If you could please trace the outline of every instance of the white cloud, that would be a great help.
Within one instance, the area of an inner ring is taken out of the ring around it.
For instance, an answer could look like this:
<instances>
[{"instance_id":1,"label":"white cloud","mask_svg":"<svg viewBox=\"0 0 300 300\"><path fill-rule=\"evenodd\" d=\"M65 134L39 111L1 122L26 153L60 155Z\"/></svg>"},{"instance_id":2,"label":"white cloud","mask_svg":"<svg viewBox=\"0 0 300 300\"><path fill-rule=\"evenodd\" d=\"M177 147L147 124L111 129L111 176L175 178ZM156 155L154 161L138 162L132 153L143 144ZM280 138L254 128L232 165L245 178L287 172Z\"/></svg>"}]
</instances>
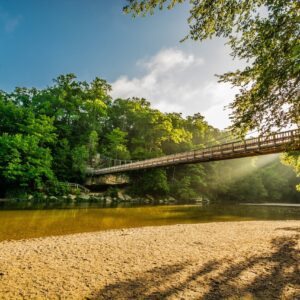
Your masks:
<instances>
[{"instance_id":1,"label":"white cloud","mask_svg":"<svg viewBox=\"0 0 300 300\"><path fill-rule=\"evenodd\" d=\"M16 16L18 17L11 18L6 20L5 25L5 30L8 32L13 32L18 25L19 25L21 18L20 16Z\"/></svg>"},{"instance_id":2,"label":"white cloud","mask_svg":"<svg viewBox=\"0 0 300 300\"><path fill-rule=\"evenodd\" d=\"M137 65L144 70L144 75L139 77L129 78L126 76L122 76L112 83L113 90L111 95L115 98L126 98L135 96L145 98L152 103L154 107L166 112L181 112L185 115L190 115L199 112L205 116L211 125L221 128L223 128L229 125L228 111L224 111L223 107L231 102L234 98L235 92L228 84L218 83L216 78L213 77L205 67L205 62L201 57L197 57L193 54L187 53L180 50L171 48L162 50L152 57L137 62Z\"/></svg>"},{"instance_id":3,"label":"white cloud","mask_svg":"<svg viewBox=\"0 0 300 300\"><path fill-rule=\"evenodd\" d=\"M0 20L2 23L4 27L4 30L9 33L14 31L19 24L22 19L22 16L18 15L19 16L12 16L7 12L3 10L0 7Z\"/></svg>"}]
</instances>

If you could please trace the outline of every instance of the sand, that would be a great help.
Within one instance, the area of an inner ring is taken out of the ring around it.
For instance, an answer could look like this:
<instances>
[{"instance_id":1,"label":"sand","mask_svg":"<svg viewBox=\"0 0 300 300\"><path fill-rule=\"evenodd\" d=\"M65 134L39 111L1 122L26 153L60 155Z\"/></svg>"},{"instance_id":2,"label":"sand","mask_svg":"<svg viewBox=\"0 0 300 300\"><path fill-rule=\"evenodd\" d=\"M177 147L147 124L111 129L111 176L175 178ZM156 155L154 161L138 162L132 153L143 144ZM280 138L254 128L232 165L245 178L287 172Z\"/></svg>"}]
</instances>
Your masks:
<instances>
[{"instance_id":1,"label":"sand","mask_svg":"<svg viewBox=\"0 0 300 300\"><path fill-rule=\"evenodd\" d=\"M5 241L0 243L0 299L300 299L300 221L253 221L249 222L237 222L178 225L117 230L15 241Z\"/></svg>"}]
</instances>

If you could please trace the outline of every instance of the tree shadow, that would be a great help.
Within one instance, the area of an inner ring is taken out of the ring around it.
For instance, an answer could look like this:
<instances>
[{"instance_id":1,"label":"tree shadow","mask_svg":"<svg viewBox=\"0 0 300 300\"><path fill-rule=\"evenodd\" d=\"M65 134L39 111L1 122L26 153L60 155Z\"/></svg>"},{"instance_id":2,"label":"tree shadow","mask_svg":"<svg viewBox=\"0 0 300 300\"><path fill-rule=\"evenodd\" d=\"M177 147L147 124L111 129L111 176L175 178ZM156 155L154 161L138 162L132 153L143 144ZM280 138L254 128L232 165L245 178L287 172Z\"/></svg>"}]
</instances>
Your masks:
<instances>
[{"instance_id":1,"label":"tree shadow","mask_svg":"<svg viewBox=\"0 0 300 300\"><path fill-rule=\"evenodd\" d=\"M297 243L299 239L298 235L289 238L285 237L277 238L272 241L272 247L275 251L269 254L251 257L247 260L229 267L220 275L215 278L215 284L211 284L209 292L200 298L204 300L222 299L226 299L233 296L237 299L248 297L256 299L300 299L300 271L299 267L300 255L300 251L297 247ZM250 277L247 283L248 279L241 280L240 275L248 271L254 274L257 272L256 276ZM259 267L263 267L263 272L259 272ZM290 289L290 295L287 294ZM282 295L284 291L286 295Z\"/></svg>"},{"instance_id":2,"label":"tree shadow","mask_svg":"<svg viewBox=\"0 0 300 300\"><path fill-rule=\"evenodd\" d=\"M172 299L189 299L189 297L181 297L179 293L189 290L193 285L193 299L209 300L224 299L285 299L289 300L296 299L300 299L300 250L298 245L299 235L277 238L272 241L272 251L265 254L251 257L236 263L226 259L209 261L187 276L182 274L192 263L188 261L181 264L171 265L154 268L138 277L108 285L101 290L90 299L169 299L172 295ZM289 228L281 228L284 230L292 230ZM297 233L299 228L295 228Z\"/></svg>"},{"instance_id":3,"label":"tree shadow","mask_svg":"<svg viewBox=\"0 0 300 300\"><path fill-rule=\"evenodd\" d=\"M300 227L281 227L283 228L279 228L275 229L278 230L293 231L299 233L300 233Z\"/></svg>"},{"instance_id":4,"label":"tree shadow","mask_svg":"<svg viewBox=\"0 0 300 300\"><path fill-rule=\"evenodd\" d=\"M176 281L176 276L188 266L189 262L188 261L180 264L158 267L152 269L145 273L140 277L111 284L102 289L97 295L90 299L156 299L165 299L180 290L185 288L188 283L207 273L209 273L217 267L218 263L214 261L211 261L205 264L196 272L191 275L183 282ZM160 290L161 285L167 285L167 288Z\"/></svg>"}]
</instances>

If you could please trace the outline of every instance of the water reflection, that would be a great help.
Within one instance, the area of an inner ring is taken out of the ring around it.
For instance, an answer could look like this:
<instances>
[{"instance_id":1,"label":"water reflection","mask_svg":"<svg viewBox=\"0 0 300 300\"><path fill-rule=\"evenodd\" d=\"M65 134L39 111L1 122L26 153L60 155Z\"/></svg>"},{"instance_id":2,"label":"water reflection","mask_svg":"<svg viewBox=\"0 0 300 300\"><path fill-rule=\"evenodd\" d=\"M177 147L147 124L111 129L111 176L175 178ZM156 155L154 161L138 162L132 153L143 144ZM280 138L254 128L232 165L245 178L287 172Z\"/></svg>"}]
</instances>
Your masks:
<instances>
[{"instance_id":1,"label":"water reflection","mask_svg":"<svg viewBox=\"0 0 300 300\"><path fill-rule=\"evenodd\" d=\"M98 208L80 206L81 208L56 209L44 210L0 210L0 241L12 239L20 239L56 235L95 231L111 229L125 228L145 226L151 226L187 223L253 220L277 220L300 219L300 207L288 207L276 206L272 207L256 206L245 206L234 204L222 204L202 205L197 205L142 206L134 207Z\"/></svg>"}]
</instances>

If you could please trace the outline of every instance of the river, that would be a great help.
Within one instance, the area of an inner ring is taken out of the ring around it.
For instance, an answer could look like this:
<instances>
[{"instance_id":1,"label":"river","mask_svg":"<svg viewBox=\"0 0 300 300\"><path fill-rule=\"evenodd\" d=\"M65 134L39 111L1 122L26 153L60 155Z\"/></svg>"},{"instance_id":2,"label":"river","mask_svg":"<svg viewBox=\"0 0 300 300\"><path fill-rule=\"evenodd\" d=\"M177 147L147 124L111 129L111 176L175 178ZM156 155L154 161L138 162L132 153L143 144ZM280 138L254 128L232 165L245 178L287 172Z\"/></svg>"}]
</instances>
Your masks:
<instances>
[{"instance_id":1,"label":"river","mask_svg":"<svg viewBox=\"0 0 300 300\"><path fill-rule=\"evenodd\" d=\"M39 237L105 230L146 226L154 226L189 223L218 222L256 220L300 220L300 206L291 206L277 203L276 205L260 205L218 204L176 205L143 206L131 207L101 208L89 207L82 208L46 209L28 209L24 210L10 209L4 209L0 210L0 241L16 239L23 239Z\"/></svg>"}]
</instances>

